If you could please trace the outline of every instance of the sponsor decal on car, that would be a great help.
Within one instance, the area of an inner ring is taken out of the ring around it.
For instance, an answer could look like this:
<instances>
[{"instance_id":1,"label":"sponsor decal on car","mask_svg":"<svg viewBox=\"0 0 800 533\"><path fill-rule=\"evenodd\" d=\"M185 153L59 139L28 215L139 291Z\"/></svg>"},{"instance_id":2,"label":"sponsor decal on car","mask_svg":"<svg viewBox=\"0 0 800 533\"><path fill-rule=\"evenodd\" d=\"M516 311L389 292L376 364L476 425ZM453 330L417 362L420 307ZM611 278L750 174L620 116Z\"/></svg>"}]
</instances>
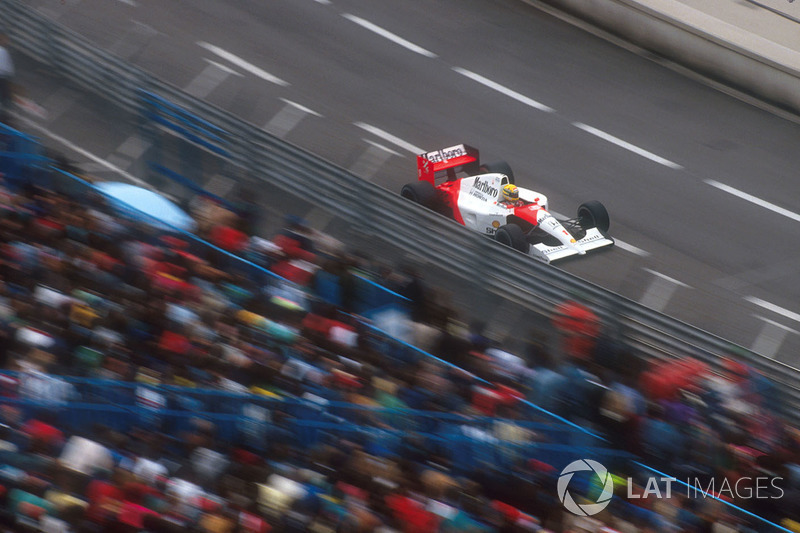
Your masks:
<instances>
[{"instance_id":1,"label":"sponsor decal on car","mask_svg":"<svg viewBox=\"0 0 800 533\"><path fill-rule=\"evenodd\" d=\"M600 233L598 232L587 236L580 240L581 243L585 243L592 242L598 240L605 239L606 237Z\"/></svg>"},{"instance_id":2,"label":"sponsor decal on car","mask_svg":"<svg viewBox=\"0 0 800 533\"><path fill-rule=\"evenodd\" d=\"M576 241L574 238L570 239L570 242L574 244L582 245L599 240L606 239L603 235L598 233L587 235L581 239ZM564 245L557 245L555 246L548 246L546 253L550 254L561 251L568 248Z\"/></svg>"},{"instance_id":3,"label":"sponsor decal on car","mask_svg":"<svg viewBox=\"0 0 800 533\"><path fill-rule=\"evenodd\" d=\"M558 220L549 213L542 209L540 209L537 214L537 221L539 225L545 229L551 229L550 233L551 232L559 228L561 225Z\"/></svg>"},{"instance_id":4,"label":"sponsor decal on car","mask_svg":"<svg viewBox=\"0 0 800 533\"><path fill-rule=\"evenodd\" d=\"M473 190L477 190L495 198L497 198L499 193L498 189L492 186L488 180L482 180L478 177L476 177L473 183Z\"/></svg>"},{"instance_id":5,"label":"sponsor decal on car","mask_svg":"<svg viewBox=\"0 0 800 533\"><path fill-rule=\"evenodd\" d=\"M458 157L464 156L468 154L466 147L462 144L426 153L424 158L431 162L437 163Z\"/></svg>"},{"instance_id":6,"label":"sponsor decal on car","mask_svg":"<svg viewBox=\"0 0 800 533\"><path fill-rule=\"evenodd\" d=\"M470 196L476 197L477 198L485 202L489 200L484 194L477 190L476 191L474 188L469 191Z\"/></svg>"}]
</instances>

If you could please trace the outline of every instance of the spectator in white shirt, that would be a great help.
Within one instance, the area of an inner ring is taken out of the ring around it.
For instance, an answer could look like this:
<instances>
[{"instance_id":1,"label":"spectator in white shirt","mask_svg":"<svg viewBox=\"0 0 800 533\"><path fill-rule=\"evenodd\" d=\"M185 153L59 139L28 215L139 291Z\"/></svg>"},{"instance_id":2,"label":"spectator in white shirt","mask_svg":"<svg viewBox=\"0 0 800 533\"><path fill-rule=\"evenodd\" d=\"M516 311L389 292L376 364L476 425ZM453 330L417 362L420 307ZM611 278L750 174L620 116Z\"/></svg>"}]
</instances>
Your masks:
<instances>
[{"instance_id":1,"label":"spectator in white shirt","mask_svg":"<svg viewBox=\"0 0 800 533\"><path fill-rule=\"evenodd\" d=\"M150 458L143 456L141 456L136 458L132 471L135 476L144 483L150 486L155 486L158 479L161 478L166 478L169 472L166 466L154 458Z\"/></svg>"},{"instance_id":2,"label":"spectator in white shirt","mask_svg":"<svg viewBox=\"0 0 800 533\"><path fill-rule=\"evenodd\" d=\"M73 435L67 442L59 458L59 462L65 467L74 472L88 477L93 475L98 471L104 470L109 472L113 470L114 464L113 456L107 447L98 442L78 435Z\"/></svg>"},{"instance_id":3,"label":"spectator in white shirt","mask_svg":"<svg viewBox=\"0 0 800 533\"><path fill-rule=\"evenodd\" d=\"M200 486L194 482L195 478L194 472L188 467L182 467L180 471L175 476L168 480L166 488L166 493L172 501L173 505L173 509L176 514L189 518L195 518L199 510L201 499L207 494Z\"/></svg>"}]
</instances>

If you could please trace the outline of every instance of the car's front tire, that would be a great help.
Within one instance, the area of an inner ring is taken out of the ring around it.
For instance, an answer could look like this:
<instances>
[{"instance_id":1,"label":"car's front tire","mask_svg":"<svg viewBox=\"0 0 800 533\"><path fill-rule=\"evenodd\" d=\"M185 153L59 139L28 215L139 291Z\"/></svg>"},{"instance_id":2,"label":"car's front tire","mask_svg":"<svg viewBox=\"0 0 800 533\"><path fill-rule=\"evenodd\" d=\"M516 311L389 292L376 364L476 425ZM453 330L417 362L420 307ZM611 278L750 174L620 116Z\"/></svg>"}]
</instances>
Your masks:
<instances>
[{"instance_id":1,"label":"car's front tire","mask_svg":"<svg viewBox=\"0 0 800 533\"><path fill-rule=\"evenodd\" d=\"M515 224L507 224L498 228L495 234L495 240L501 244L508 246L514 249L527 254L530 248L530 244L527 239L525 234L521 227Z\"/></svg>"},{"instance_id":2,"label":"car's front tire","mask_svg":"<svg viewBox=\"0 0 800 533\"><path fill-rule=\"evenodd\" d=\"M577 212L578 222L583 229L587 229L595 227L602 232L608 231L610 224L610 217L604 205L600 201L593 200L584 203L579 206Z\"/></svg>"}]
</instances>

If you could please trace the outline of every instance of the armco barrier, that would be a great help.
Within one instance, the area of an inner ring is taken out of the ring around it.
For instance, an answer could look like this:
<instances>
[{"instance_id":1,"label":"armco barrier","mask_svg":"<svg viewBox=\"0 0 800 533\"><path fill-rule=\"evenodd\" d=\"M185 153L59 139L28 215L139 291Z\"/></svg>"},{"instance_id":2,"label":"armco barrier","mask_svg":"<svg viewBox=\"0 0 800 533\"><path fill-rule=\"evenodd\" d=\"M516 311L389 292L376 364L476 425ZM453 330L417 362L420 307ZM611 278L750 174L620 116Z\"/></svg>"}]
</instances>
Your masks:
<instances>
[{"instance_id":1,"label":"armco barrier","mask_svg":"<svg viewBox=\"0 0 800 533\"><path fill-rule=\"evenodd\" d=\"M0 3L0 26L19 44L24 43L24 50L35 58L45 63L57 74L61 74L81 86L104 97L128 111L136 112L138 104L135 91L147 76L141 71L110 54L95 47L85 38L26 7L20 2L4 2Z\"/></svg>"},{"instance_id":2,"label":"armco barrier","mask_svg":"<svg viewBox=\"0 0 800 533\"><path fill-rule=\"evenodd\" d=\"M653 358L691 355L718 369L723 357L733 356L762 372L776 383L781 396L770 401L796 423L800 423L800 374L793 368L749 351L694 327L648 309L620 296L500 246L494 242L409 203L392 192L382 189L295 146L288 144L223 110L195 98L100 50L81 37L35 13L18 0L4 0L0 5L0 24L4 24L19 49L34 56L75 82L135 113L141 112L141 91L146 91L186 110L229 134L229 145L236 161L251 177L287 191L299 185L317 192L318 204L351 219L367 233L384 239L430 263L444 266L455 275L461 276L466 284L480 284L480 289L514 301L537 313L550 314L554 305L578 293L587 299L605 320L616 325L624 340L631 348Z\"/></svg>"}]
</instances>

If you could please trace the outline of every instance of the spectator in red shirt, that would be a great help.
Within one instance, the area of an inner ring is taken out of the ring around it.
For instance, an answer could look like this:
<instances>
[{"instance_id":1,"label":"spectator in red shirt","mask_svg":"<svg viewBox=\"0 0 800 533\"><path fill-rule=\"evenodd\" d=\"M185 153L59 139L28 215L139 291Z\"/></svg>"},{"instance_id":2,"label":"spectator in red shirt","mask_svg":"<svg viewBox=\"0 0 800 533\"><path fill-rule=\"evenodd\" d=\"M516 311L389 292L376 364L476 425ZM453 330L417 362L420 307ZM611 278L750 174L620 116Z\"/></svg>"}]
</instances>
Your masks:
<instances>
[{"instance_id":1,"label":"spectator in red shirt","mask_svg":"<svg viewBox=\"0 0 800 533\"><path fill-rule=\"evenodd\" d=\"M101 476L97 477L88 484L86 494L89 505L86 511L86 519L95 524L104 525L111 521L118 511L124 498L124 494L121 485L127 474L121 470L116 470L113 474L111 479L105 479Z\"/></svg>"},{"instance_id":2,"label":"spectator in red shirt","mask_svg":"<svg viewBox=\"0 0 800 533\"><path fill-rule=\"evenodd\" d=\"M600 331L600 321L596 314L585 305L574 301L565 301L556 308L552 321L554 325L563 335L563 344L564 352L568 357L583 360L590 360Z\"/></svg>"},{"instance_id":3,"label":"spectator in red shirt","mask_svg":"<svg viewBox=\"0 0 800 533\"><path fill-rule=\"evenodd\" d=\"M226 251L237 254L243 251L248 244L249 238L241 229L241 222L238 218L227 224L219 224L212 228L210 235L210 239L213 244Z\"/></svg>"},{"instance_id":4,"label":"spectator in red shirt","mask_svg":"<svg viewBox=\"0 0 800 533\"><path fill-rule=\"evenodd\" d=\"M55 418L50 412L44 411L40 411L36 416L28 420L21 429L23 433L28 435L31 441L33 447L39 447L52 452L59 448L64 443L64 436L62 431L55 427Z\"/></svg>"}]
</instances>

